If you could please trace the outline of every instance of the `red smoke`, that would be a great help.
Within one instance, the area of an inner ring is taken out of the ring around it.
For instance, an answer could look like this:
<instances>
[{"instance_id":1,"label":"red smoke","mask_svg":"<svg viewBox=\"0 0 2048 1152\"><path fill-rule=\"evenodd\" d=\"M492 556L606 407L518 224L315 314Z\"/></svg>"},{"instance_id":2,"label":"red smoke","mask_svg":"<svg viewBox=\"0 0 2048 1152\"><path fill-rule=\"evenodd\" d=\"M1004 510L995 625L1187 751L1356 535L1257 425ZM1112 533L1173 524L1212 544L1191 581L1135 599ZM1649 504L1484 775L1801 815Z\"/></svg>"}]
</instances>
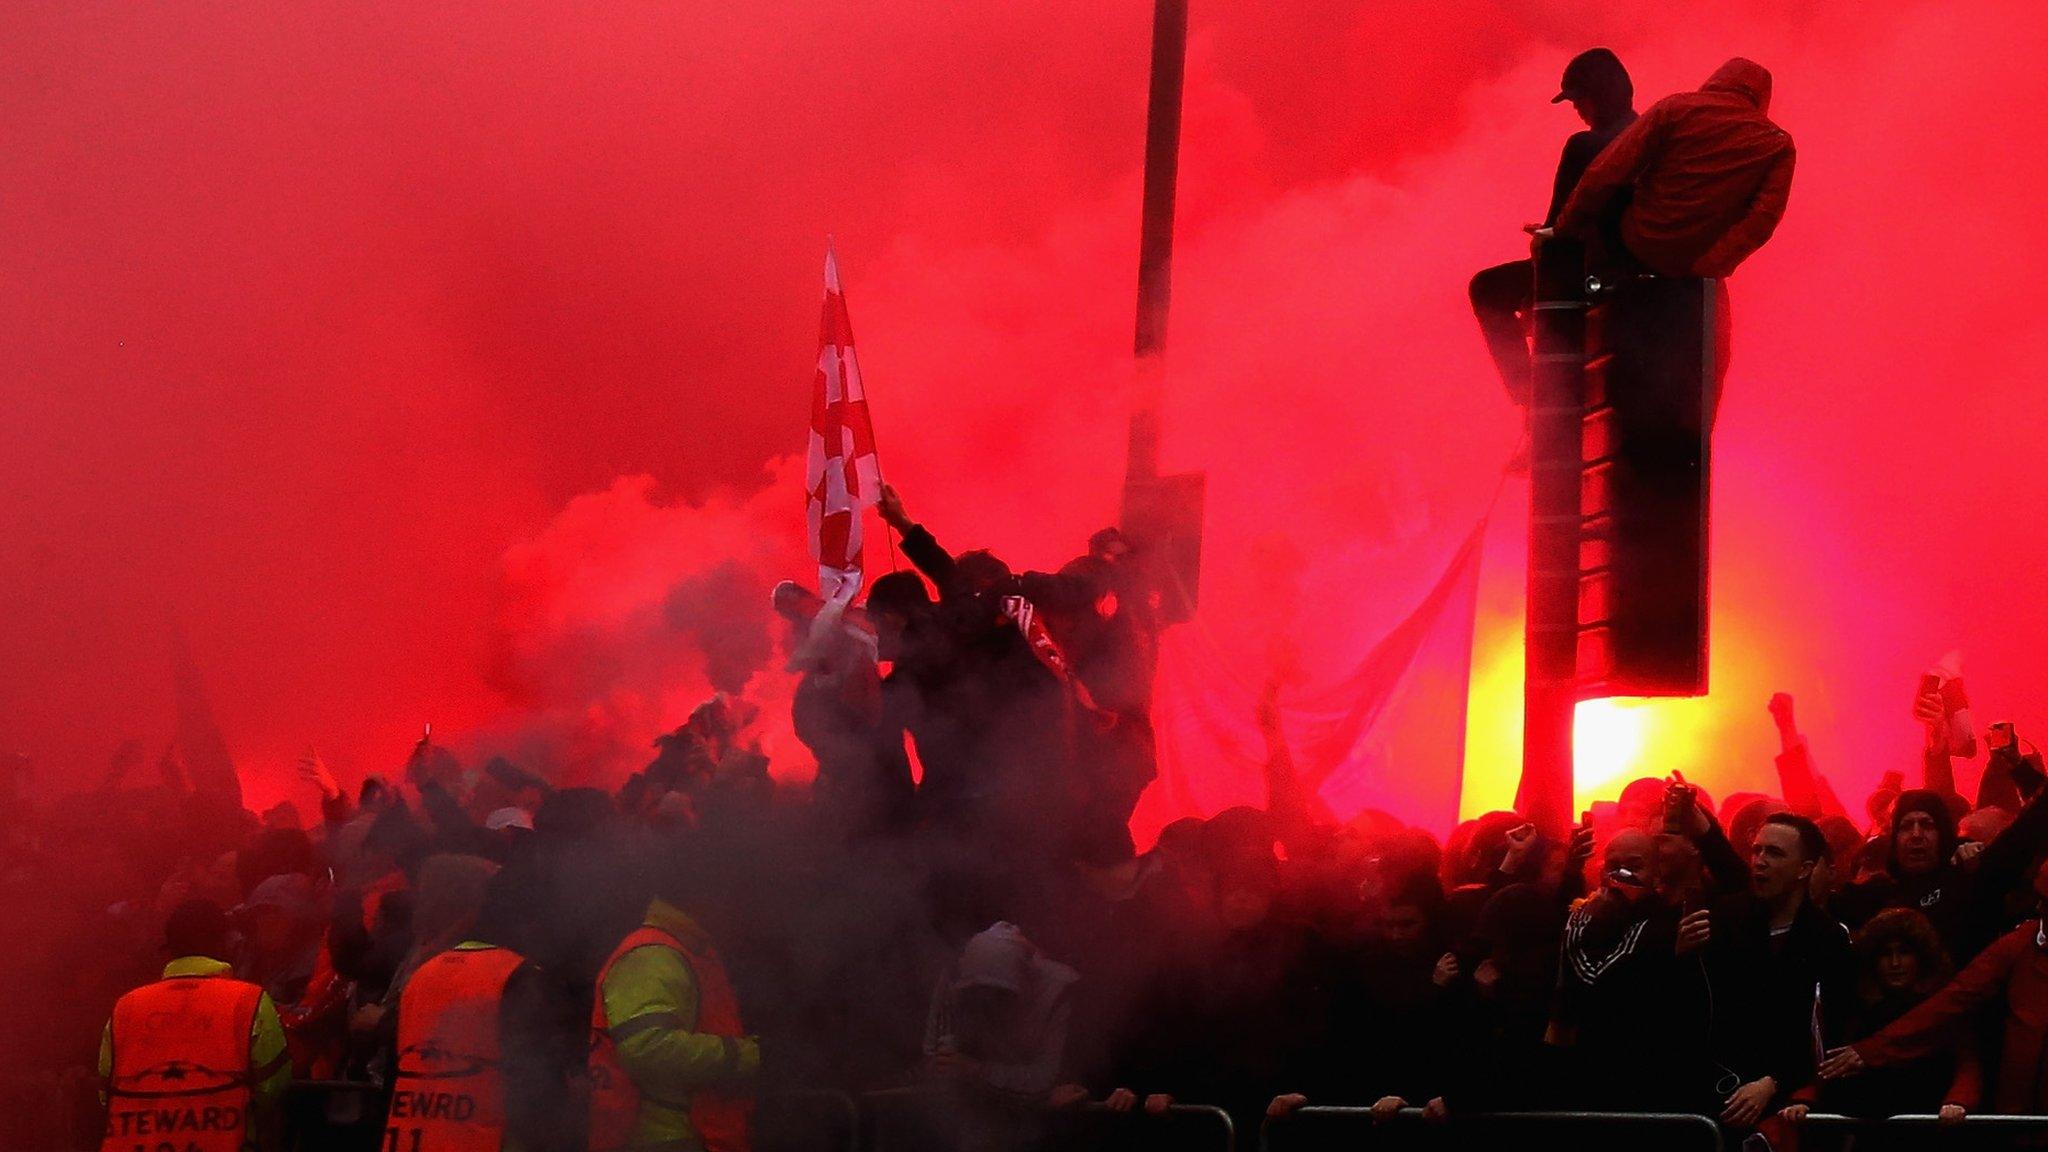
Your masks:
<instances>
[{"instance_id":1,"label":"red smoke","mask_svg":"<svg viewBox=\"0 0 2048 1152\"><path fill-rule=\"evenodd\" d=\"M1112 516L1120 471L1149 6L739 5L312 5L209 17L168 9L12 8L0 16L11 135L0 163L0 296L12 418L1 424L0 745L31 752L48 787L96 777L122 740L171 738L171 632L187 634L254 802L286 794L298 749L315 742L348 774L393 768L425 720L484 749L543 754L569 775L607 779L644 761L647 739L756 665L755 695L782 691L753 630L773 579L802 575L801 494L781 457L801 448L824 234L837 233L886 471L943 540L1051 567ZM1980 717L2048 731L2036 656L2048 634L2040 453L2048 331L2038 304L2048 12L2016 2L1740 3L1663 10L1545 0L1284 5L1199 0L1194 15L1174 304L1167 466L1210 471L1204 627L1255 675L1273 628L1291 626L1311 678L1342 667L1410 607L1488 500L1517 430L1463 306L1469 272L1517 253L1519 223L1539 214L1569 112L1545 103L1566 57L1605 42L1632 66L1643 105L1742 53L1777 73L1775 115L1801 146L1793 207L1777 239L1734 280L1737 351L1717 439L1715 696L1651 709L1642 768L1685 767L1718 793L1768 783L1768 692L1795 692L1819 757L1848 794L1913 759L1908 685L1930 659L1962 648ZM1467 807L1499 804L1510 784L1516 490L1510 486L1484 576Z\"/></svg>"}]
</instances>

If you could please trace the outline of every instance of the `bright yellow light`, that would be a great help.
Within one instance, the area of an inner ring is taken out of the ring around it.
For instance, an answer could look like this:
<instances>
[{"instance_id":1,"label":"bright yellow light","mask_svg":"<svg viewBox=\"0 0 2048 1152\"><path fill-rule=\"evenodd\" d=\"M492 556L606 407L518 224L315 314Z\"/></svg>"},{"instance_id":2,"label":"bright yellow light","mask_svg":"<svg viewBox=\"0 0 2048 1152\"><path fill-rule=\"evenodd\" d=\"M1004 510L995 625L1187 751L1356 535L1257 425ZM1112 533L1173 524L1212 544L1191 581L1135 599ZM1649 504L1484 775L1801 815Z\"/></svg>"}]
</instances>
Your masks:
<instances>
[{"instance_id":1,"label":"bright yellow light","mask_svg":"<svg viewBox=\"0 0 2048 1152\"><path fill-rule=\"evenodd\" d=\"M1596 699L1582 702L1577 706L1574 727L1574 755L1575 789L1582 804L1588 796L1603 797L1639 773L1637 762L1643 751L1649 716L1645 700Z\"/></svg>"},{"instance_id":2,"label":"bright yellow light","mask_svg":"<svg viewBox=\"0 0 2048 1152\"><path fill-rule=\"evenodd\" d=\"M1601 800L1613 800L1628 782L1677 770L1718 797L1737 790L1775 791L1779 785L1770 767L1778 749L1775 732L1763 705L1782 684L1773 665L1775 631L1756 635L1745 618L1731 615L1724 600L1716 602L1713 695L1686 699L1617 698L1582 702L1575 713L1575 812ZM1524 651L1519 572L1482 587L1482 610L1476 624L1466 729L1466 758L1460 809L1462 819L1513 807L1521 770Z\"/></svg>"}]
</instances>

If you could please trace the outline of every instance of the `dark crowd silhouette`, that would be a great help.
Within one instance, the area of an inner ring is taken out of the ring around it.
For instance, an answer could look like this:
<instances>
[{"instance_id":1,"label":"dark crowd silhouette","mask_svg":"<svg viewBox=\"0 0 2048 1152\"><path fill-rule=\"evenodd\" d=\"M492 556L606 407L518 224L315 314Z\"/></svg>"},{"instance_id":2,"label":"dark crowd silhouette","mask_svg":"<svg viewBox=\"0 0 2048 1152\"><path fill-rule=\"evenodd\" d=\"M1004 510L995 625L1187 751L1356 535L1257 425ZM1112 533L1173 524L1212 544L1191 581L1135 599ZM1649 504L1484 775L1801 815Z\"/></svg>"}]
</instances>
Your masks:
<instances>
[{"instance_id":1,"label":"dark crowd silhouette","mask_svg":"<svg viewBox=\"0 0 2048 1152\"><path fill-rule=\"evenodd\" d=\"M18 995L7 999L5 1147L516 1149L748 1148L758 1102L795 1089L918 1089L959 1147L1031 1147L1061 1110L1089 1103L1145 1121L1178 1103L1224 1108L1244 1133L1305 1106L1354 1105L1385 1119L1556 1109L1695 1113L1791 1147L1806 1116L2048 1112L2048 803L2040 754L2004 724L1978 730L1953 668L1923 677L1914 705L1926 739L1854 810L1837 797L1782 694L1766 710L1781 736L1777 792L1711 797L1677 777L1635 779L1560 840L1503 811L1437 834L1371 810L1339 822L1295 775L1270 686L1257 717L1268 741L1267 803L1173 823L1138 853L1126 825L1154 770L1148 701L1159 626L1150 576L1114 530L1057 573L1015 572L988 552L951 554L888 493L881 508L918 571L882 575L858 607L779 587L799 733L819 765L806 789L773 782L744 701L715 697L657 743L645 768L613 790L551 785L547 765L468 764L425 737L393 772L345 790L315 753L301 764L311 821L293 803L247 812L231 774L196 771L175 751L150 771L131 749L99 787L40 801L18 761L5 774L4 887ZM301 1083L359 1084L373 1113L351 1125L292 1103ZM1958 792L1955 765L1983 756L1976 797Z\"/></svg>"}]
</instances>

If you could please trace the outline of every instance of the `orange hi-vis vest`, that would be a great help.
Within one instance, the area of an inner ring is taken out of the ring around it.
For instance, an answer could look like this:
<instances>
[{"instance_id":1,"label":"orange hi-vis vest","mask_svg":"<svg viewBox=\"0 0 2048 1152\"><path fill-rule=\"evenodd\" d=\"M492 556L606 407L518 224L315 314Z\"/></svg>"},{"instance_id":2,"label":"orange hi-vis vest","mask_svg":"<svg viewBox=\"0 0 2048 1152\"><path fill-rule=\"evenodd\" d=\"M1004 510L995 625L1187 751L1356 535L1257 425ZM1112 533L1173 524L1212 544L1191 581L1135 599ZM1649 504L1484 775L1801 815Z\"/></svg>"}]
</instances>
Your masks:
<instances>
[{"instance_id":1,"label":"orange hi-vis vest","mask_svg":"<svg viewBox=\"0 0 2048 1152\"><path fill-rule=\"evenodd\" d=\"M251 1137L250 1111L255 1077L251 1065L251 1035L264 991L257 985L222 976L178 976L132 990L117 1001L111 1023L112 1068L107 1086L108 1114L101 1152L240 1152Z\"/></svg>"},{"instance_id":2,"label":"orange hi-vis vest","mask_svg":"<svg viewBox=\"0 0 2048 1152\"><path fill-rule=\"evenodd\" d=\"M693 947L667 931L644 925L625 937L607 960L598 977L591 1029L591 1106L589 1152L613 1152L629 1148L643 1098L686 1111L692 1129L705 1152L748 1152L752 1099L705 1089L692 1094L687 1102L663 1100L640 1090L622 1068L605 1013L603 986L614 965L629 952L645 946L665 947L681 953L697 984L698 1011L694 1032L740 1040L745 1034L736 998L721 960L707 942Z\"/></svg>"},{"instance_id":3,"label":"orange hi-vis vest","mask_svg":"<svg viewBox=\"0 0 2048 1152\"><path fill-rule=\"evenodd\" d=\"M383 1152L500 1152L505 1130L501 1024L501 1009L506 982L525 961L519 954L496 947L442 951L422 964L402 990L399 1007L397 1059Z\"/></svg>"}]
</instances>

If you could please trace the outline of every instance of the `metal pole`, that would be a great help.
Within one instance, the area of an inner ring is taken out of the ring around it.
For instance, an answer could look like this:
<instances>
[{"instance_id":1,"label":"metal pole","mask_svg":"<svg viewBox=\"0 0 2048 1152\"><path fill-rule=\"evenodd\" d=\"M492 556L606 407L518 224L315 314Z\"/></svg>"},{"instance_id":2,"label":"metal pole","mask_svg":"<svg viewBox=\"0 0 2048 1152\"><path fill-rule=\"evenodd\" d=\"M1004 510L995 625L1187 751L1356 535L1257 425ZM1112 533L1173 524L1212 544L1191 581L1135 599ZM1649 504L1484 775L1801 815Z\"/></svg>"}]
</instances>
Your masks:
<instances>
[{"instance_id":1,"label":"metal pole","mask_svg":"<svg viewBox=\"0 0 2048 1152\"><path fill-rule=\"evenodd\" d=\"M1163 386L1158 360L1165 346L1170 298L1172 251L1188 8L1188 0L1155 0L1145 159L1134 354L1138 368L1127 453L1127 480L1149 480L1159 475L1160 429Z\"/></svg>"},{"instance_id":2,"label":"metal pole","mask_svg":"<svg viewBox=\"0 0 2048 1152\"><path fill-rule=\"evenodd\" d=\"M1531 488L1526 624L1523 768L1516 808L1550 837L1566 836L1574 818L1573 721L1578 695L1577 664L1587 297L1583 246L1569 240L1552 240L1542 248L1536 263L1534 384L1529 413Z\"/></svg>"}]
</instances>

